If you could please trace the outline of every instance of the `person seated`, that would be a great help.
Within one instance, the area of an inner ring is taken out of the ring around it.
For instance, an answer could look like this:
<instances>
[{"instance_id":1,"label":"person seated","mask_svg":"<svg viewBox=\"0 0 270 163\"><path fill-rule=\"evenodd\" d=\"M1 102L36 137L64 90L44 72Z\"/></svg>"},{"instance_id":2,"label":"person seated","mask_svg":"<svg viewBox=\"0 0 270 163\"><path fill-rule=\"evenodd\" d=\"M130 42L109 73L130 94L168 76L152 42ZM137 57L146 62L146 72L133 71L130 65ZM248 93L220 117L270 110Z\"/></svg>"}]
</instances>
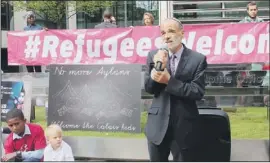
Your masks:
<instances>
[{"instance_id":1,"label":"person seated","mask_svg":"<svg viewBox=\"0 0 270 163\"><path fill-rule=\"evenodd\" d=\"M26 120L22 111L23 110L17 109L11 109L6 115L6 122L11 132L8 136L4 144L5 155L2 156L1 160L3 161L28 162L32 161L33 162L37 162L42 161L43 157L44 148L46 147L46 141L44 133L44 131L41 126L40 126L36 124L26 123Z\"/></svg>"},{"instance_id":2,"label":"person seated","mask_svg":"<svg viewBox=\"0 0 270 163\"><path fill-rule=\"evenodd\" d=\"M64 141L62 139L62 130L60 126L55 124L51 124L53 125L48 126L45 132L46 136L46 139L48 143L44 151L44 161L74 161L74 158L71 147Z\"/></svg>"}]
</instances>

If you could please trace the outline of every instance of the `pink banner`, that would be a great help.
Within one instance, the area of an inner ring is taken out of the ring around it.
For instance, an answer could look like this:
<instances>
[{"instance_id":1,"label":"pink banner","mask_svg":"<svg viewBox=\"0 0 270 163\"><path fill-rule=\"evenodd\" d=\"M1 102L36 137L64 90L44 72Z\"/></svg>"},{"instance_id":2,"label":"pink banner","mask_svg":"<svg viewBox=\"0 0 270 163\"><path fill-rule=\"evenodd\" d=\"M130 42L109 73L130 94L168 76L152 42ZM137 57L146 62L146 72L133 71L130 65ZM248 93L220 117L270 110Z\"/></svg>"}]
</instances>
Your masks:
<instances>
[{"instance_id":1,"label":"pink banner","mask_svg":"<svg viewBox=\"0 0 270 163\"><path fill-rule=\"evenodd\" d=\"M147 55L150 50L158 48L161 44L160 31L158 26L152 27L136 27L108 29L63 30L36 31L18 32L8 32L8 60L9 64L36 65L63 64L87 64L94 63L98 64L105 63L136 63L145 64ZM186 46L207 56L208 64L250 63L261 62L269 62L269 21L264 23L226 24L216 24L184 25L185 35L183 42Z\"/></svg>"}]
</instances>

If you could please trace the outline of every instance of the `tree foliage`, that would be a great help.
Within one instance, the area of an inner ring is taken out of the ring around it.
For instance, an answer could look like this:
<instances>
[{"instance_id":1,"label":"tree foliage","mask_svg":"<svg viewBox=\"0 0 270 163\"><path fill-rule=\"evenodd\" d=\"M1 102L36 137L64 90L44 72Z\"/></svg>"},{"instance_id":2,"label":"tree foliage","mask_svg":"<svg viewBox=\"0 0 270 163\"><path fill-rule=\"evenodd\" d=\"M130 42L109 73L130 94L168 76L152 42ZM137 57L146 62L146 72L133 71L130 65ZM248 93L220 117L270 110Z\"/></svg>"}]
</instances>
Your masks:
<instances>
[{"instance_id":1,"label":"tree foliage","mask_svg":"<svg viewBox=\"0 0 270 163\"><path fill-rule=\"evenodd\" d=\"M101 9L102 8L106 8L112 6L114 2L112 1L28 1L27 3L23 1L13 1L12 4L15 11L33 11L35 14L43 19L47 19L52 22L56 23L58 26L58 28L60 28L64 21L74 15L80 12L83 12L90 15L95 12ZM67 6L68 6L72 9L71 10L67 10Z\"/></svg>"}]
</instances>

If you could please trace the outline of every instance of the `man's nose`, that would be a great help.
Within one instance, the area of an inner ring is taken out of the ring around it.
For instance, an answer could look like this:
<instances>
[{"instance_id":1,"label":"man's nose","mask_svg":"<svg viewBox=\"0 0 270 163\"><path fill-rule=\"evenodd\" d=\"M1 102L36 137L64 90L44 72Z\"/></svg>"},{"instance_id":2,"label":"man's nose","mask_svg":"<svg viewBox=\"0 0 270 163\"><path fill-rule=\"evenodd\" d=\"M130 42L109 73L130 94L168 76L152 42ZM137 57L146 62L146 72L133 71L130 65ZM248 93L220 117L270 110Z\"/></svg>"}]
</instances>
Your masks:
<instances>
[{"instance_id":1,"label":"man's nose","mask_svg":"<svg viewBox=\"0 0 270 163\"><path fill-rule=\"evenodd\" d=\"M166 41L170 40L170 37L167 33L165 36Z\"/></svg>"}]
</instances>

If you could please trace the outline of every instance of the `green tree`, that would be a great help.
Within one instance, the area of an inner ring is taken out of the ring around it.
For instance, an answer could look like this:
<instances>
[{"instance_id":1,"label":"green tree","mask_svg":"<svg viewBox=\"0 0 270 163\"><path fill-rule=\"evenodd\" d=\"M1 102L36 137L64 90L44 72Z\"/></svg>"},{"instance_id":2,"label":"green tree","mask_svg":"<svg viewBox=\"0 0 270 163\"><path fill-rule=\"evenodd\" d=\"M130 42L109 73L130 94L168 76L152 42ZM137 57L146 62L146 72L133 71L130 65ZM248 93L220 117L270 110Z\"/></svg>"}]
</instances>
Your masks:
<instances>
[{"instance_id":1,"label":"green tree","mask_svg":"<svg viewBox=\"0 0 270 163\"><path fill-rule=\"evenodd\" d=\"M113 5L114 1L27 1L27 4L23 1L13 1L12 4L15 12L16 11L33 11L35 14L43 19L46 19L52 22L57 24L57 28L60 29L64 26L64 21L69 19L72 16L80 12L83 12L91 15L92 14L102 8L107 8ZM71 7L73 9L71 10L67 10L67 6ZM68 16L65 15L67 14Z\"/></svg>"}]
</instances>

